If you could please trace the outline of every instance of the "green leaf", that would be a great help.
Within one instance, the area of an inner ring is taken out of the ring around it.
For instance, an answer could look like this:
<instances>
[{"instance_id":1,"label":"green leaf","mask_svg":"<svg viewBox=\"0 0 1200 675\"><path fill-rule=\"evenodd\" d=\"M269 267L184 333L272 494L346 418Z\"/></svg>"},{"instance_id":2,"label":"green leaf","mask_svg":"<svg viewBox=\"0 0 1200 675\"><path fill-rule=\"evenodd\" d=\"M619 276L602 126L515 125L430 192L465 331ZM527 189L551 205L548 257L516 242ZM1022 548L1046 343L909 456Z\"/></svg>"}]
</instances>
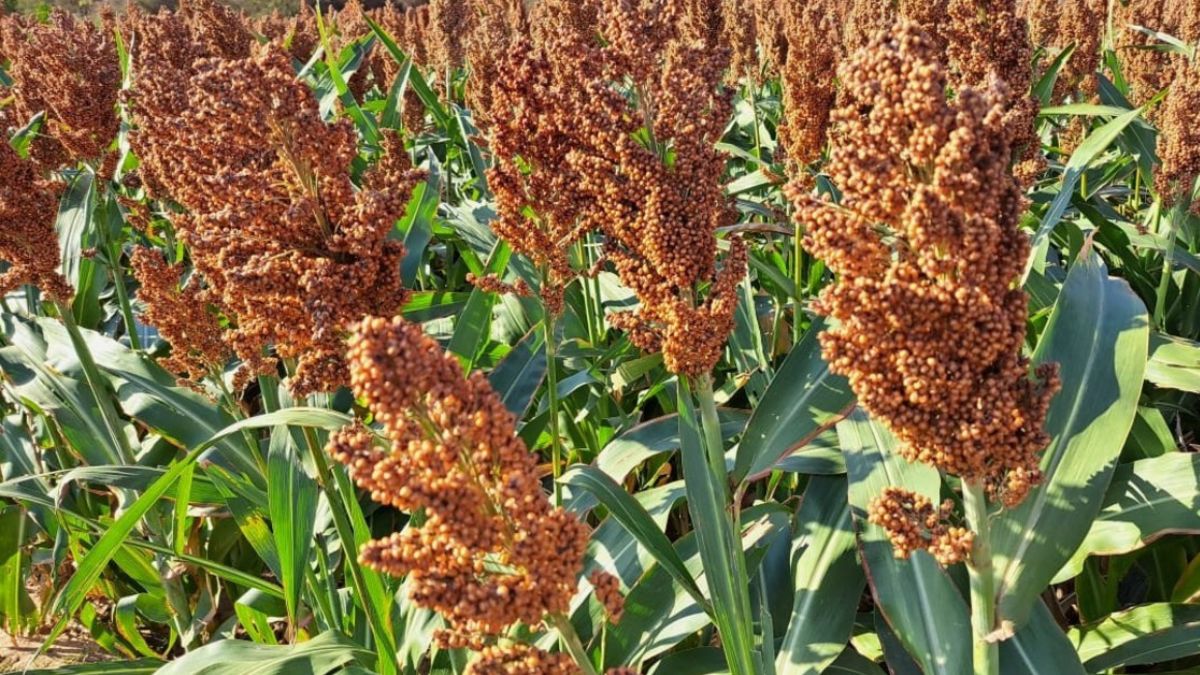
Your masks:
<instances>
[{"instance_id":1,"label":"green leaf","mask_svg":"<svg viewBox=\"0 0 1200 675\"><path fill-rule=\"evenodd\" d=\"M1144 665L1160 663L1200 653L1200 606L1163 603L1157 603L1137 607L1114 614L1099 622L1072 629L1067 633L1089 673L1099 673L1123 666Z\"/></svg>"},{"instance_id":2,"label":"green leaf","mask_svg":"<svg viewBox=\"0 0 1200 675\"><path fill-rule=\"evenodd\" d=\"M369 663L374 662L374 656L359 645L334 632L326 632L307 642L288 646L263 645L241 640L222 640L206 645L170 663L159 671L157 675L294 675L298 673L309 675L321 675L332 672L354 662Z\"/></svg>"},{"instance_id":3,"label":"green leaf","mask_svg":"<svg viewBox=\"0 0 1200 675\"><path fill-rule=\"evenodd\" d=\"M901 487L925 496L937 503L940 499L940 477L936 469L928 465L908 462L895 453L896 441L888 431L857 408L837 429L846 458L849 499L858 528L861 553L866 565L868 578L877 606L906 650L928 674L960 675L971 671L971 632L966 603L948 575L926 551L917 551L907 560L897 559L885 531L867 520L868 505L888 487Z\"/></svg>"},{"instance_id":4,"label":"green leaf","mask_svg":"<svg viewBox=\"0 0 1200 675\"><path fill-rule=\"evenodd\" d=\"M679 428L684 478L689 508L706 574L708 588L713 600L716 624L721 633L727 660L733 675L752 675L757 672L751 629L751 616L748 590L749 580L741 548L727 510L728 491L713 474L701 436L700 421L693 406L692 394L682 381L679 390Z\"/></svg>"},{"instance_id":5,"label":"green leaf","mask_svg":"<svg viewBox=\"0 0 1200 675\"><path fill-rule=\"evenodd\" d=\"M24 509L18 506L6 506L0 510L0 614L3 618L3 624L10 635L18 635L23 633L33 617L35 607L25 587L24 561L23 548L25 542L27 517Z\"/></svg>"},{"instance_id":6,"label":"green leaf","mask_svg":"<svg viewBox=\"0 0 1200 675\"><path fill-rule=\"evenodd\" d=\"M1085 671L1073 645L1056 622L1044 603L1037 603L1027 624L1010 639L1000 643L1000 662L1002 675L1041 675L1048 672L1057 675L1084 675Z\"/></svg>"},{"instance_id":7,"label":"green leaf","mask_svg":"<svg viewBox=\"0 0 1200 675\"><path fill-rule=\"evenodd\" d=\"M681 588L661 566L655 566L627 593L624 614L619 624L608 628L604 640L605 666L635 663L646 660L666 651L713 622L688 593ZM742 529L741 546L746 558L748 572L753 574L774 537L786 535L789 514L777 504L760 504L744 510L741 514ZM674 545L679 556L702 589L710 588L709 568L698 549L696 532L692 531L680 538Z\"/></svg>"},{"instance_id":8,"label":"green leaf","mask_svg":"<svg viewBox=\"0 0 1200 675\"><path fill-rule=\"evenodd\" d=\"M1200 533L1200 455L1189 453L1170 453L1161 456L1119 466L1115 471L1099 513L1082 543L1051 583L1060 583L1076 576L1082 569L1084 560L1090 555L1117 555L1140 549L1167 534Z\"/></svg>"},{"instance_id":9,"label":"green leaf","mask_svg":"<svg viewBox=\"0 0 1200 675\"><path fill-rule=\"evenodd\" d=\"M1042 116L1064 115L1092 117L1097 116L1110 117L1119 116L1129 112L1128 108L1087 103L1077 103L1068 105L1045 107L1038 114Z\"/></svg>"},{"instance_id":10,"label":"green leaf","mask_svg":"<svg viewBox=\"0 0 1200 675\"><path fill-rule=\"evenodd\" d=\"M305 573L310 564L318 497L318 488L315 482L305 471L288 428L280 425L272 433L268 457L268 491L269 513L281 571L281 583L285 592L289 622L294 625L298 614Z\"/></svg>"},{"instance_id":11,"label":"green leaf","mask_svg":"<svg viewBox=\"0 0 1200 675\"><path fill-rule=\"evenodd\" d=\"M109 379L124 412L153 429L182 448L192 448L208 439L233 422L233 418L201 394L178 384L177 379L144 354L132 350L100 333L81 328L80 332L98 366ZM44 317L36 320L47 340L49 357L62 364L64 371L72 374L79 368L67 331L59 322ZM216 453L223 464L254 477L261 477L261 472L243 443L223 442L218 444Z\"/></svg>"},{"instance_id":12,"label":"green leaf","mask_svg":"<svg viewBox=\"0 0 1200 675\"><path fill-rule=\"evenodd\" d=\"M69 346L61 349L58 357L50 359L48 340L36 322L5 312L1 317L8 346L0 348L0 366L12 390L24 405L33 412L53 417L72 447L90 464L116 464L122 462L121 449L115 446L113 437L107 432L95 398L80 377L68 376L67 371L81 371L78 360ZM57 322L44 320L57 326Z\"/></svg>"},{"instance_id":13,"label":"green leaf","mask_svg":"<svg viewBox=\"0 0 1200 675\"><path fill-rule=\"evenodd\" d=\"M413 68L409 74L410 84L422 102L433 115L439 126L445 129L457 128L455 124L439 100L435 92L431 89L418 69ZM365 17L366 22L388 52L402 66L408 59L392 37L370 17Z\"/></svg>"},{"instance_id":14,"label":"green leaf","mask_svg":"<svg viewBox=\"0 0 1200 675\"><path fill-rule=\"evenodd\" d=\"M666 654L649 672L649 675L723 675L729 672L721 649L713 647L699 647Z\"/></svg>"},{"instance_id":15,"label":"green leaf","mask_svg":"<svg viewBox=\"0 0 1200 675\"><path fill-rule=\"evenodd\" d=\"M655 523L644 507L610 477L598 468L586 465L577 465L569 470L561 479L564 484L576 486L594 495L609 512L637 541L649 551L659 565L696 600L700 606L711 612L707 601L672 546L670 541Z\"/></svg>"},{"instance_id":16,"label":"green leaf","mask_svg":"<svg viewBox=\"0 0 1200 675\"><path fill-rule=\"evenodd\" d=\"M1045 427L1052 439L1041 460L1043 479L1016 508L1002 512L992 523L992 541L1000 626L1015 629L1022 625L1040 594L1078 547L1098 512L1122 446L1134 420L1146 363L1148 324L1145 307L1125 281L1111 278L1099 258L1094 253L1073 265L1034 356L1035 363L1059 363L1062 388L1051 403Z\"/></svg>"},{"instance_id":17,"label":"green leaf","mask_svg":"<svg viewBox=\"0 0 1200 675\"><path fill-rule=\"evenodd\" d=\"M884 671L872 661L861 655L853 649L847 647L832 664L822 672L826 675L884 675Z\"/></svg>"},{"instance_id":18,"label":"green leaf","mask_svg":"<svg viewBox=\"0 0 1200 675\"><path fill-rule=\"evenodd\" d=\"M496 294L475 288L472 292L463 311L456 319L454 331L446 350L458 356L467 370L471 370L479 354L489 337ZM507 266L512 253L511 249L504 241L498 241L493 248L483 274L501 274Z\"/></svg>"},{"instance_id":19,"label":"green leaf","mask_svg":"<svg viewBox=\"0 0 1200 675\"><path fill-rule=\"evenodd\" d=\"M436 164L431 164L430 172L426 181L416 186L410 199L404 220L407 225L404 236L405 255L401 265L401 277L406 288L414 285L427 247L433 237L432 226L436 217L440 194L439 190L440 176L436 169Z\"/></svg>"},{"instance_id":20,"label":"green leaf","mask_svg":"<svg viewBox=\"0 0 1200 675\"><path fill-rule=\"evenodd\" d=\"M82 326L94 326L100 318L100 309L98 300L101 282L99 265L95 260L86 256L85 252L94 245L93 215L97 201L96 176L90 171L85 170L76 174L61 200L56 222L61 252L61 270L63 275L75 289L75 297L72 302L72 308L77 322Z\"/></svg>"},{"instance_id":21,"label":"green leaf","mask_svg":"<svg viewBox=\"0 0 1200 675\"><path fill-rule=\"evenodd\" d=\"M633 470L648 460L675 452L680 446L679 423L678 415L672 414L658 417L628 429L607 444L596 459L596 466L619 483L623 483ZM722 436L727 440L743 431L749 414L739 409L723 408L718 410ZM569 503L572 510L578 512L590 510L597 503L590 494L570 495Z\"/></svg>"},{"instance_id":22,"label":"green leaf","mask_svg":"<svg viewBox=\"0 0 1200 675\"><path fill-rule=\"evenodd\" d=\"M739 446L733 476L733 480L752 479L772 468L781 458L805 445L848 413L854 397L845 378L832 374L821 356L818 335L821 328L819 324L813 326L793 349L776 374L751 417Z\"/></svg>"},{"instance_id":23,"label":"green leaf","mask_svg":"<svg viewBox=\"0 0 1200 675\"><path fill-rule=\"evenodd\" d=\"M42 649L54 642L75 613L85 601L88 594L99 579L105 568L117 553L122 544L145 515L192 462L196 461L205 448L202 444L178 462L144 492L115 520L81 560L77 561L77 568L67 583L53 601L50 612L60 616L43 644Z\"/></svg>"},{"instance_id":24,"label":"green leaf","mask_svg":"<svg viewBox=\"0 0 1200 675\"><path fill-rule=\"evenodd\" d=\"M84 601L119 548L151 507L161 499L179 476L208 449L222 439L249 428L259 428L285 424L339 428L352 420L349 416L328 410L309 408L290 408L233 423L195 448L178 461L126 508L78 563L75 572L54 600L51 612L61 615L43 644L43 649L55 640Z\"/></svg>"},{"instance_id":25,"label":"green leaf","mask_svg":"<svg viewBox=\"0 0 1200 675\"><path fill-rule=\"evenodd\" d=\"M118 632L125 641L135 649L138 654L145 657L155 658L159 656L150 648L138 627L137 616L137 607L139 600L144 602L143 598L151 598L150 594L138 594L120 598L114 607L112 613L112 617ZM157 598L153 598L153 602L162 602Z\"/></svg>"},{"instance_id":26,"label":"green leaf","mask_svg":"<svg viewBox=\"0 0 1200 675\"><path fill-rule=\"evenodd\" d=\"M1046 211L1032 240L1030 257L1027 263L1025 276L1028 276L1030 270L1042 270L1050 234L1061 219L1070 202L1080 178L1091 163L1112 144L1126 127L1139 117L1141 109L1128 111L1108 122L1090 134L1075 150L1066 165L1059 191Z\"/></svg>"},{"instance_id":27,"label":"green leaf","mask_svg":"<svg viewBox=\"0 0 1200 675\"><path fill-rule=\"evenodd\" d=\"M514 347L489 375L489 382L503 400L507 409L519 419L524 415L546 374L547 368L546 352L540 340L538 331L529 331Z\"/></svg>"},{"instance_id":28,"label":"green leaf","mask_svg":"<svg viewBox=\"0 0 1200 675\"><path fill-rule=\"evenodd\" d=\"M1146 371L1146 380L1160 387L1200 394L1200 342L1153 332L1150 338L1149 351L1149 359Z\"/></svg>"},{"instance_id":29,"label":"green leaf","mask_svg":"<svg viewBox=\"0 0 1200 675\"><path fill-rule=\"evenodd\" d=\"M1063 66L1073 53L1075 49L1074 44L1062 51L1048 67L1045 72L1033 86L1032 93L1043 107L1050 102L1058 77Z\"/></svg>"},{"instance_id":30,"label":"green leaf","mask_svg":"<svg viewBox=\"0 0 1200 675\"><path fill-rule=\"evenodd\" d=\"M136 659L138 660L75 664L56 667L52 669L41 669L25 671L22 675L151 675L157 672L163 665L162 661L155 659Z\"/></svg>"},{"instance_id":31,"label":"green leaf","mask_svg":"<svg viewBox=\"0 0 1200 675\"><path fill-rule=\"evenodd\" d=\"M823 672L844 650L852 632L859 598L866 580L856 558L856 544L850 506L846 499L847 483L844 477L816 476L809 482L797 519L797 531L793 544L793 574L795 589L791 618L776 661L775 670L780 675Z\"/></svg>"}]
</instances>

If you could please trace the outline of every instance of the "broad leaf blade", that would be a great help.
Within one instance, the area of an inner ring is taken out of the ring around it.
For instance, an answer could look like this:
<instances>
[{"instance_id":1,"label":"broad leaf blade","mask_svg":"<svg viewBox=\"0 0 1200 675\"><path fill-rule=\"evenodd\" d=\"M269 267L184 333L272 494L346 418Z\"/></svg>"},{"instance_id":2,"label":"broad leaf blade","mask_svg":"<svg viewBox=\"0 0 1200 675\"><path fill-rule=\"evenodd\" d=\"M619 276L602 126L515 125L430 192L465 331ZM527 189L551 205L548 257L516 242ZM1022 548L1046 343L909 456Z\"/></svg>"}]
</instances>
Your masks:
<instances>
[{"instance_id":1,"label":"broad leaf blade","mask_svg":"<svg viewBox=\"0 0 1200 675\"><path fill-rule=\"evenodd\" d=\"M1085 671L1073 645L1055 621L1048 608L1042 603L1038 603L1033 610L1029 623L1012 638L1001 643L1000 648L1001 674L1006 675L1041 675L1048 672L1057 675L1084 675Z\"/></svg>"},{"instance_id":2,"label":"broad leaf blade","mask_svg":"<svg viewBox=\"0 0 1200 675\"><path fill-rule=\"evenodd\" d=\"M748 590L749 581L738 535L726 509L728 500L725 487L719 482L723 477L714 476L700 434L700 421L694 408L689 387L679 386L679 427L684 478L689 508L706 574L709 592L712 597L716 623L721 634L728 663L734 675L750 675L757 672L751 629L751 616Z\"/></svg>"},{"instance_id":3,"label":"broad leaf blade","mask_svg":"<svg viewBox=\"0 0 1200 675\"><path fill-rule=\"evenodd\" d=\"M928 674L960 675L971 671L971 637L967 606L957 588L936 561L924 551L917 551L907 560L897 559L885 531L867 520L868 505L888 487L901 487L938 501L941 480L937 471L929 465L909 463L895 453L896 441L890 433L860 410L856 410L837 426L846 460L850 502L859 532L860 548L877 606L905 648Z\"/></svg>"},{"instance_id":4,"label":"broad leaf blade","mask_svg":"<svg viewBox=\"0 0 1200 675\"><path fill-rule=\"evenodd\" d=\"M269 512L281 573L280 581L285 591L289 621L294 624L298 614L305 573L309 566L319 490L314 480L306 473L296 450L291 434L285 425L273 429L268 457L268 472L267 477Z\"/></svg>"},{"instance_id":5,"label":"broad leaf blade","mask_svg":"<svg viewBox=\"0 0 1200 675\"><path fill-rule=\"evenodd\" d=\"M597 468L585 464L572 468L563 478L564 483L576 486L593 494L618 522L653 555L655 559L706 611L710 611L707 601L672 546L670 541L655 523L649 514L636 500L610 477Z\"/></svg>"},{"instance_id":6,"label":"broad leaf blade","mask_svg":"<svg viewBox=\"0 0 1200 675\"><path fill-rule=\"evenodd\" d=\"M1100 512L1079 548L1055 578L1054 583L1065 581L1079 574L1087 557L1091 555L1117 555L1140 549L1167 534L1200 533L1200 454L1176 452L1123 465L1116 468Z\"/></svg>"},{"instance_id":7,"label":"broad leaf blade","mask_svg":"<svg viewBox=\"0 0 1200 675\"><path fill-rule=\"evenodd\" d=\"M373 655L359 645L334 632L326 632L307 642L289 646L262 645L242 640L222 640L206 645L169 664L159 671L157 675L286 675L300 673L319 675L333 671L353 662L371 663L374 659Z\"/></svg>"},{"instance_id":8,"label":"broad leaf blade","mask_svg":"<svg viewBox=\"0 0 1200 675\"><path fill-rule=\"evenodd\" d=\"M1096 623L1072 629L1067 634L1090 673L1104 672L1122 666L1153 664L1200 653L1200 606L1162 603L1139 606L1113 615Z\"/></svg>"},{"instance_id":9,"label":"broad leaf blade","mask_svg":"<svg viewBox=\"0 0 1200 675\"><path fill-rule=\"evenodd\" d=\"M1003 511L992 523L992 538L1000 625L1019 629L1039 595L1077 548L1099 509L1118 457L1135 416L1146 363L1148 327L1145 307L1124 281L1111 278L1095 254L1074 264L1033 359L1036 363L1058 362L1063 387L1052 401L1045 426L1052 439L1041 460L1044 481L1033 489L1016 509Z\"/></svg>"},{"instance_id":10,"label":"broad leaf blade","mask_svg":"<svg viewBox=\"0 0 1200 675\"><path fill-rule=\"evenodd\" d=\"M793 566L795 589L791 619L776 660L775 671L780 675L823 672L844 650L852 631L859 599L866 580L856 558L856 544L850 506L846 499L847 485L845 477L813 477L804 495L804 500L797 518L798 526L793 553L797 557Z\"/></svg>"},{"instance_id":11,"label":"broad leaf blade","mask_svg":"<svg viewBox=\"0 0 1200 675\"><path fill-rule=\"evenodd\" d=\"M845 378L832 374L821 355L818 337L820 326L816 324L793 349L775 376L749 421L739 446L733 476L735 481L767 471L786 455L804 445L845 415L853 401L853 395Z\"/></svg>"}]
</instances>

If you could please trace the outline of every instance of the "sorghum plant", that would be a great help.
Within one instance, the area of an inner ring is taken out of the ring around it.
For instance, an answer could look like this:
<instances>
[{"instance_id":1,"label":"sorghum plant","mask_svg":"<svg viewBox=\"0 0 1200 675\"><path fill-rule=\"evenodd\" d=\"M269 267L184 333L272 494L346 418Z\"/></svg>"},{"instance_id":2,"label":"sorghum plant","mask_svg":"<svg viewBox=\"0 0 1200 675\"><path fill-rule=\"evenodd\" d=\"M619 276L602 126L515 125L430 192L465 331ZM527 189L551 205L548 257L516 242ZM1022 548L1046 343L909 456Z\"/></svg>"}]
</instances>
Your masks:
<instances>
[{"instance_id":1,"label":"sorghum plant","mask_svg":"<svg viewBox=\"0 0 1200 675\"><path fill-rule=\"evenodd\" d=\"M1200 305L1196 109L1200 4L1178 0L531 0L305 3L181 0L174 9L35 8L9 0L0 24L0 622L31 662L19 665L0 649L0 671L89 672L578 675L869 673L1188 673L1200 664L1200 479ZM84 663L61 664L64 636L84 647Z\"/></svg>"}]
</instances>

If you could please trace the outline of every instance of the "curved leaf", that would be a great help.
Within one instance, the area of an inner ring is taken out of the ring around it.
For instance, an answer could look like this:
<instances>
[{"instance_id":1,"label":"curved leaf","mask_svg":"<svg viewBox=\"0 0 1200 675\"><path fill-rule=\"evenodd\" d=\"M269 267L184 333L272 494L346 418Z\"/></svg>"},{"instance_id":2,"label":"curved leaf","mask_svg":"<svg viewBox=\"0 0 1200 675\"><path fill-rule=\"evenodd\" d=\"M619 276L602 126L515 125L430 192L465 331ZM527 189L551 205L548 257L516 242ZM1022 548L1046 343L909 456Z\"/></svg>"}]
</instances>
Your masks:
<instances>
[{"instance_id":1,"label":"curved leaf","mask_svg":"<svg viewBox=\"0 0 1200 675\"><path fill-rule=\"evenodd\" d=\"M1081 545L1052 582L1059 583L1074 577L1082 570L1084 561L1090 555L1116 555L1140 549L1166 534L1187 533L1200 533L1200 455L1189 453L1171 453L1119 466L1115 471L1100 512Z\"/></svg>"},{"instance_id":2,"label":"curved leaf","mask_svg":"<svg viewBox=\"0 0 1200 675\"><path fill-rule=\"evenodd\" d=\"M1196 393L1200 393L1200 343L1194 341L1167 335L1156 333L1150 337L1150 351L1146 374L1146 380L1161 387Z\"/></svg>"},{"instance_id":3,"label":"curved leaf","mask_svg":"<svg viewBox=\"0 0 1200 675\"><path fill-rule=\"evenodd\" d=\"M324 675L356 661L367 663L374 661L372 653L335 632L326 632L307 642L289 646L263 645L241 640L223 640L211 643L186 655L157 671L157 675L288 675L298 673L309 675Z\"/></svg>"},{"instance_id":4,"label":"curved leaf","mask_svg":"<svg viewBox=\"0 0 1200 675\"><path fill-rule=\"evenodd\" d=\"M1030 270L1042 271L1051 232L1060 221L1075 192L1075 188L1087 167L1118 138L1123 130L1141 115L1141 108L1125 112L1106 123L1094 131L1075 149L1066 165L1059 191L1045 213L1034 235L1024 276L1028 276Z\"/></svg>"},{"instance_id":5,"label":"curved leaf","mask_svg":"<svg viewBox=\"0 0 1200 675\"><path fill-rule=\"evenodd\" d=\"M1068 637L1074 645L1088 672L1097 673L1123 666L1154 664L1200 653L1200 606L1162 603L1139 606L1113 615L1097 623L1075 628L1068 632Z\"/></svg>"},{"instance_id":6,"label":"curved leaf","mask_svg":"<svg viewBox=\"0 0 1200 675\"><path fill-rule=\"evenodd\" d=\"M712 612L708 603L666 536L659 528L644 508L623 488L596 467L581 465L572 468L562 479L565 484L577 486L591 493L630 534L651 553L660 566L695 599L706 612Z\"/></svg>"},{"instance_id":7,"label":"curved leaf","mask_svg":"<svg viewBox=\"0 0 1200 675\"><path fill-rule=\"evenodd\" d=\"M682 467L688 503L712 601L715 623L720 631L727 660L734 675L751 675L756 672L757 657L754 652L749 593L749 578L740 543L740 531L735 528L727 510L729 495L722 476L714 475L709 459L712 448L706 453L705 441L700 436L701 422L693 405L693 395L681 377L678 393Z\"/></svg>"},{"instance_id":8,"label":"curved leaf","mask_svg":"<svg viewBox=\"0 0 1200 675\"><path fill-rule=\"evenodd\" d=\"M804 445L844 417L853 401L853 395L845 378L832 374L821 355L818 335L821 329L820 324L814 324L799 343L795 345L771 382L749 421L739 446L732 478L735 482L767 471L786 455Z\"/></svg>"},{"instance_id":9,"label":"curved leaf","mask_svg":"<svg viewBox=\"0 0 1200 675\"><path fill-rule=\"evenodd\" d=\"M512 349L488 376L489 382L503 400L507 409L519 420L524 414L546 374L547 368L546 351L540 341L538 331L529 331Z\"/></svg>"},{"instance_id":10,"label":"curved leaf","mask_svg":"<svg viewBox=\"0 0 1200 675\"><path fill-rule=\"evenodd\" d=\"M859 599L866 581L856 558L854 528L849 504L846 500L847 486L845 477L813 477L807 489L797 518L798 530L793 547L796 558L793 568L795 592L790 623L778 653L775 670L780 675L823 672L844 650L852 632Z\"/></svg>"},{"instance_id":11,"label":"curved leaf","mask_svg":"<svg viewBox=\"0 0 1200 675\"><path fill-rule=\"evenodd\" d=\"M869 582L878 607L904 647L928 674L960 675L971 671L971 637L967 606L957 588L936 561L924 551L917 551L908 560L897 559L885 531L867 520L869 503L890 486L902 487L939 501L940 479L937 470L928 465L909 463L894 452L896 441L890 433L857 408L837 429L846 458L849 500L859 532L859 543Z\"/></svg>"},{"instance_id":12,"label":"curved leaf","mask_svg":"<svg viewBox=\"0 0 1200 675\"><path fill-rule=\"evenodd\" d=\"M280 581L285 591L289 622L294 624L298 614L305 573L310 564L319 491L317 484L305 471L298 455L290 433L285 425L274 429L269 450L267 479L269 512L281 573Z\"/></svg>"},{"instance_id":13,"label":"curved leaf","mask_svg":"<svg viewBox=\"0 0 1200 675\"><path fill-rule=\"evenodd\" d=\"M1135 417L1146 362L1148 331L1146 308L1125 282L1110 277L1095 253L1073 265L1033 359L1036 363L1058 362L1063 387L1051 403L1045 426L1052 440L1040 460L1044 478L1015 509L1003 511L991 526L1000 626L1014 630L1023 623L1043 590L1081 543L1100 506L1120 452Z\"/></svg>"},{"instance_id":14,"label":"curved leaf","mask_svg":"<svg viewBox=\"0 0 1200 675\"><path fill-rule=\"evenodd\" d=\"M291 408L262 415L232 424L202 443L178 461L126 508L78 563L75 572L54 600L51 611L61 615L43 643L43 649L55 640L84 601L110 561L141 519L166 493L172 485L192 463L198 460L205 451L221 440L244 429L268 427L280 424L295 424L303 426L324 426L337 419L336 426L325 428L338 428L351 420L348 416L328 410L305 408Z\"/></svg>"},{"instance_id":15,"label":"curved leaf","mask_svg":"<svg viewBox=\"0 0 1200 675\"><path fill-rule=\"evenodd\" d=\"M1002 675L1041 675L1048 672L1057 675L1084 675L1085 671L1073 645L1056 622L1044 603L1038 603L1033 610L1029 623L1012 638L1000 643L1000 663Z\"/></svg>"}]
</instances>

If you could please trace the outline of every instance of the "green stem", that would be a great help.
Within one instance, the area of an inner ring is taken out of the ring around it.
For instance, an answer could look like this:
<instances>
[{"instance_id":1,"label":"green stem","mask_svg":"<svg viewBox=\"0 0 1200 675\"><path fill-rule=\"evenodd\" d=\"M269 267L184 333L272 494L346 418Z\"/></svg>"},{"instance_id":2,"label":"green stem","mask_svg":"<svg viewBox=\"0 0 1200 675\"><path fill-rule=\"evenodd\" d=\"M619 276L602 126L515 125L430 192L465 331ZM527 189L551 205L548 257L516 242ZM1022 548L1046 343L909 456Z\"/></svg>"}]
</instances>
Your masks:
<instances>
[{"instance_id":1,"label":"green stem","mask_svg":"<svg viewBox=\"0 0 1200 675\"><path fill-rule=\"evenodd\" d=\"M597 671L593 666L587 651L584 647L578 635L567 617L560 613L547 615L547 621L556 631L559 635L568 652L585 675L597 675Z\"/></svg>"},{"instance_id":2,"label":"green stem","mask_svg":"<svg viewBox=\"0 0 1200 675\"><path fill-rule=\"evenodd\" d=\"M986 499L982 484L963 481L964 506L968 524L976 536L967 565L969 578L972 629L973 633L974 675L999 675L999 656L998 643L989 637L995 628L995 607L994 574L990 544L989 519Z\"/></svg>"},{"instance_id":3,"label":"green stem","mask_svg":"<svg viewBox=\"0 0 1200 675\"><path fill-rule=\"evenodd\" d=\"M121 251L119 243L111 243L109 247L109 259L113 276L113 282L126 330L132 350L141 350L141 345L137 330L137 326L134 316L123 273L118 263L120 259Z\"/></svg>"},{"instance_id":4,"label":"green stem","mask_svg":"<svg viewBox=\"0 0 1200 675\"><path fill-rule=\"evenodd\" d=\"M100 380L99 369L92 354L75 321L69 304L62 302L55 302L81 365L86 383L98 407L107 432L110 436L115 448L120 454L120 460L126 464L133 464L136 458L122 429L122 425L106 389Z\"/></svg>"},{"instance_id":5,"label":"green stem","mask_svg":"<svg viewBox=\"0 0 1200 675\"><path fill-rule=\"evenodd\" d=\"M712 376L706 373L694 379L695 387L695 394L701 418L701 423L709 463L714 475L725 491L726 498L728 498L728 485L726 464L723 449L724 442L718 413L715 401Z\"/></svg>"},{"instance_id":6,"label":"green stem","mask_svg":"<svg viewBox=\"0 0 1200 675\"><path fill-rule=\"evenodd\" d=\"M555 316L552 312L547 311L543 320L545 346L547 359L548 411L549 430L551 435L552 467L554 496L555 506L562 506L561 486L559 480L561 473L562 442L558 422L558 411L559 405L557 387L558 383L556 367Z\"/></svg>"},{"instance_id":7,"label":"green stem","mask_svg":"<svg viewBox=\"0 0 1200 675\"><path fill-rule=\"evenodd\" d=\"M803 264L802 227L798 219L794 222L793 243L793 284L794 284L792 305L793 313L793 321L792 340L794 345L800 341L802 320L801 298L803 293Z\"/></svg>"},{"instance_id":8,"label":"green stem","mask_svg":"<svg viewBox=\"0 0 1200 675\"><path fill-rule=\"evenodd\" d=\"M1153 317L1155 326L1160 329L1165 329L1164 325L1168 295L1170 289L1173 267L1174 249L1176 244L1175 227L1177 221L1176 217L1181 216L1181 209L1177 204L1167 215L1165 227L1161 228L1156 227L1155 231L1166 238L1166 246L1163 259L1163 267L1156 293L1156 299ZM1161 219L1161 215L1156 218Z\"/></svg>"},{"instance_id":9,"label":"green stem","mask_svg":"<svg viewBox=\"0 0 1200 675\"><path fill-rule=\"evenodd\" d=\"M749 101L752 108L754 128L754 156L761 160L763 157L760 127L760 117L757 102L757 87L752 79L747 79L747 88L749 95Z\"/></svg>"},{"instance_id":10,"label":"green stem","mask_svg":"<svg viewBox=\"0 0 1200 675\"><path fill-rule=\"evenodd\" d=\"M396 657L396 648L383 620L382 608L375 607L367 586L366 579L358 559L354 534L349 515L349 500L354 499L354 493L346 490L337 480L318 441L315 430L310 427L303 427L303 434L318 475L319 482L328 495L335 528L345 556L345 565L350 575L355 594L361 602L374 636L377 652L385 672L396 673L400 670Z\"/></svg>"}]
</instances>

